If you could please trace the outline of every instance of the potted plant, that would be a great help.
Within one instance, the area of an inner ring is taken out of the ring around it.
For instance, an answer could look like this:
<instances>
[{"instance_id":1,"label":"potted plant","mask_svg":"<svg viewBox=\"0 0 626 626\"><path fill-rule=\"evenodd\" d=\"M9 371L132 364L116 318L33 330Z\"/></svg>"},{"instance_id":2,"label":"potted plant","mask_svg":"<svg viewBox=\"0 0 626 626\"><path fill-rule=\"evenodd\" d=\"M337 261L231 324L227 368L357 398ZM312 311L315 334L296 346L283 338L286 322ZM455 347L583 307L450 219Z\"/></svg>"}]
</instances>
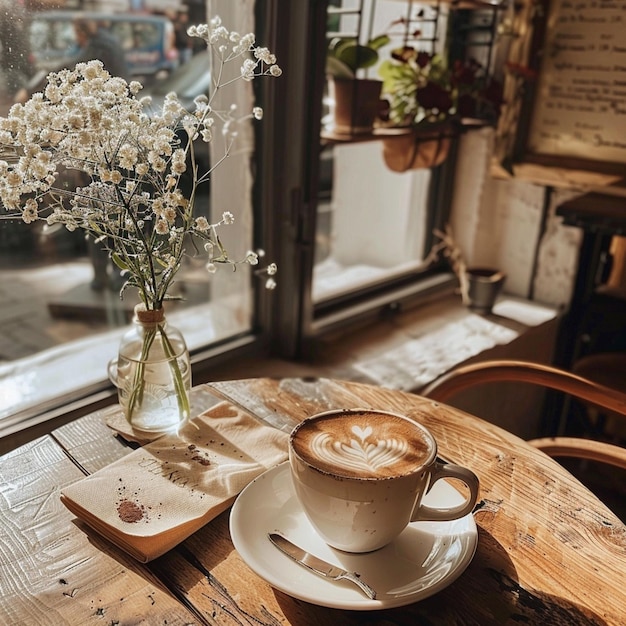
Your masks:
<instances>
[{"instance_id":1,"label":"potted plant","mask_svg":"<svg viewBox=\"0 0 626 626\"><path fill-rule=\"evenodd\" d=\"M381 109L381 101L380 96L383 82L378 79L369 79L358 76L361 70L374 66L379 60L378 50L390 41L388 35L381 35L370 40L365 44L360 44L356 38L336 37L329 42L326 66L330 99L333 103L333 132L342 134L370 133Z\"/></svg>"},{"instance_id":2,"label":"potted plant","mask_svg":"<svg viewBox=\"0 0 626 626\"><path fill-rule=\"evenodd\" d=\"M468 267L461 250L453 236L451 227L447 224L443 232L435 228L433 232L440 240L431 250L426 260L429 264L436 261L440 255L446 258L452 270L458 278L461 296L464 304L477 313L486 314L490 313L497 297L507 276L498 269L487 267Z\"/></svg>"},{"instance_id":3,"label":"potted plant","mask_svg":"<svg viewBox=\"0 0 626 626\"><path fill-rule=\"evenodd\" d=\"M386 163L394 172L423 167L431 167L441 164L448 155L452 137L457 133L460 121L464 118L481 116L483 120L493 123L497 118L502 100L502 92L497 82L487 76L480 64L473 60L465 62L457 61L450 68L441 55L419 50L410 46L405 46L391 52L391 58L380 64L379 73L383 80L382 94L388 105L385 116L388 126L410 128L412 132L402 136L383 140L383 151Z\"/></svg>"}]
</instances>

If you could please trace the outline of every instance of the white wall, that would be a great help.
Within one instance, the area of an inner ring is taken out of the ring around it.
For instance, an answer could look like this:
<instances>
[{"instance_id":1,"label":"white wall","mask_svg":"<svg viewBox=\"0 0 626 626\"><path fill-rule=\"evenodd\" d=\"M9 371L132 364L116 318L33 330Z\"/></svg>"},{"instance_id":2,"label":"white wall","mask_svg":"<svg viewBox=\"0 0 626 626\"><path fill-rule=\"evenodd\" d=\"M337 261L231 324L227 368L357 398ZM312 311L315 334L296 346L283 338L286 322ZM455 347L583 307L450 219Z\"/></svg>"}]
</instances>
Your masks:
<instances>
[{"instance_id":1,"label":"white wall","mask_svg":"<svg viewBox=\"0 0 626 626\"><path fill-rule=\"evenodd\" d=\"M406 263L416 262L423 258L424 212L410 207L424 207L427 201L428 182L432 173L428 169L400 173L394 172L387 168L383 160L380 141L340 145L334 147L334 181L332 202L333 216L333 257L344 266L363 264L386 269Z\"/></svg>"},{"instance_id":2,"label":"white wall","mask_svg":"<svg viewBox=\"0 0 626 626\"><path fill-rule=\"evenodd\" d=\"M581 233L579 229L561 225L562 219L553 215L557 205L579 193L566 190L556 190L551 199L545 231L542 235L542 218L547 189L543 186L521 180L503 180L492 177L490 170L494 132L491 128L468 131L461 139L450 222L455 236L469 264L495 266L506 272L507 278L504 291L510 294L557 306L568 306L577 270L577 260Z\"/></svg>"}]
</instances>

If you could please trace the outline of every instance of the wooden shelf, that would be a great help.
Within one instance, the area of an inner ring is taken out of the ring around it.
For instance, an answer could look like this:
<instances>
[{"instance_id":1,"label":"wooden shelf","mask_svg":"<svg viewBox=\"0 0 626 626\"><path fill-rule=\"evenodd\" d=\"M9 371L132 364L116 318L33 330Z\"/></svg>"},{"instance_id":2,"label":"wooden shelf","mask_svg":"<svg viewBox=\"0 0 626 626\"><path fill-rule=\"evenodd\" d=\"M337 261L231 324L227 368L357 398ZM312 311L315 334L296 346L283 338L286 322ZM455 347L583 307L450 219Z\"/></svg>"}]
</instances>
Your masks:
<instances>
[{"instance_id":1,"label":"wooden shelf","mask_svg":"<svg viewBox=\"0 0 626 626\"><path fill-rule=\"evenodd\" d=\"M395 137L400 137L408 135L412 132L411 128L374 128L371 132L357 133L338 133L333 131L331 127L322 128L321 137L322 141L328 143L357 143L380 140Z\"/></svg>"},{"instance_id":2,"label":"wooden shelf","mask_svg":"<svg viewBox=\"0 0 626 626\"><path fill-rule=\"evenodd\" d=\"M375 128L372 132L358 133L335 133L329 125L321 130L321 137L322 143L326 145L337 143L359 143L392 139L405 137L413 134L417 131L412 127L385 127ZM467 130L489 126L489 122L485 120L474 118L464 118L452 121L447 130L442 121L441 126L443 132L439 135L446 136L455 136ZM424 126L422 130L425 139L429 138L430 133L434 139L438 135L435 124L431 130Z\"/></svg>"}]
</instances>

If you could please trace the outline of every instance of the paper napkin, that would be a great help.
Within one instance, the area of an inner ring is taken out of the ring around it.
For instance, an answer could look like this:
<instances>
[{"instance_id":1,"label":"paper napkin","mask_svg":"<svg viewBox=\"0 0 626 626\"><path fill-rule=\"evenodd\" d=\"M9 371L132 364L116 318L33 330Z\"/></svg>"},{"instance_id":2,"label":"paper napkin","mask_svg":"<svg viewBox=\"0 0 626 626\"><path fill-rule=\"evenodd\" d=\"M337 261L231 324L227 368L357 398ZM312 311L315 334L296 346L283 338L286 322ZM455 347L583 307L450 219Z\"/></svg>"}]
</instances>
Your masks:
<instances>
[{"instance_id":1,"label":"paper napkin","mask_svg":"<svg viewBox=\"0 0 626 626\"><path fill-rule=\"evenodd\" d=\"M245 486L264 471L286 460L288 434L261 423L247 413L227 403L221 403L193 420L176 435L165 435L84 479L67 487L62 491L61 498L66 507L95 530L140 561L147 562L165 553L226 509Z\"/></svg>"}]
</instances>

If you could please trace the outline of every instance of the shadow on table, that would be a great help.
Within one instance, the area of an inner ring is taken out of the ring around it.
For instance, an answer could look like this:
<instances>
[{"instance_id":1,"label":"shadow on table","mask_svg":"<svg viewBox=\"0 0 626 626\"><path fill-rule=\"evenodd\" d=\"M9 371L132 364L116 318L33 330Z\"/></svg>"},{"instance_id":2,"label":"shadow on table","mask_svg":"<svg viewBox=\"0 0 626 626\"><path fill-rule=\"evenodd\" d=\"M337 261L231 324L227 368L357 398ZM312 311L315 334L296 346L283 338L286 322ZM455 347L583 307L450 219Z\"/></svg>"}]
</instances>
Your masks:
<instances>
[{"instance_id":1,"label":"shadow on table","mask_svg":"<svg viewBox=\"0 0 626 626\"><path fill-rule=\"evenodd\" d=\"M337 610L304 603L276 590L274 594L281 609L290 623L305 626L317 624L331 624L341 626L360 625L364 624L410 626L444 626L448 625L481 626L500 624L556 624L600 626L606 623L603 619L581 607L551 595L525 589L519 584L516 570L504 547L497 542L489 532L479 528L479 538L477 552L467 570L451 585L435 595L400 609L388 609L367 612ZM471 613L466 612L472 606Z\"/></svg>"},{"instance_id":2,"label":"shadow on table","mask_svg":"<svg viewBox=\"0 0 626 626\"><path fill-rule=\"evenodd\" d=\"M275 609L282 611L288 623L304 626L330 625L337 626L359 626L366 624L385 626L476 626L530 624L550 624L602 626L608 622L582 607L555 596L524 588L519 583L516 569L503 546L486 530L480 527L477 551L467 570L447 588L424 600L402 608L373 611L350 611L328 608L301 601L277 590L273 591L276 602L259 607L257 592L267 584L250 571L245 587L238 579L237 589L231 587L234 583L223 577L229 561L238 559L231 542L227 540L228 512L224 512L177 548L149 563L147 567L188 607L192 604L205 604L205 610L211 608L214 619L219 605L218 613L258 623L273 623L281 620ZM143 566L121 552L105 548L106 541L85 528L91 542L98 548L107 552L125 566L141 572Z\"/></svg>"}]
</instances>

